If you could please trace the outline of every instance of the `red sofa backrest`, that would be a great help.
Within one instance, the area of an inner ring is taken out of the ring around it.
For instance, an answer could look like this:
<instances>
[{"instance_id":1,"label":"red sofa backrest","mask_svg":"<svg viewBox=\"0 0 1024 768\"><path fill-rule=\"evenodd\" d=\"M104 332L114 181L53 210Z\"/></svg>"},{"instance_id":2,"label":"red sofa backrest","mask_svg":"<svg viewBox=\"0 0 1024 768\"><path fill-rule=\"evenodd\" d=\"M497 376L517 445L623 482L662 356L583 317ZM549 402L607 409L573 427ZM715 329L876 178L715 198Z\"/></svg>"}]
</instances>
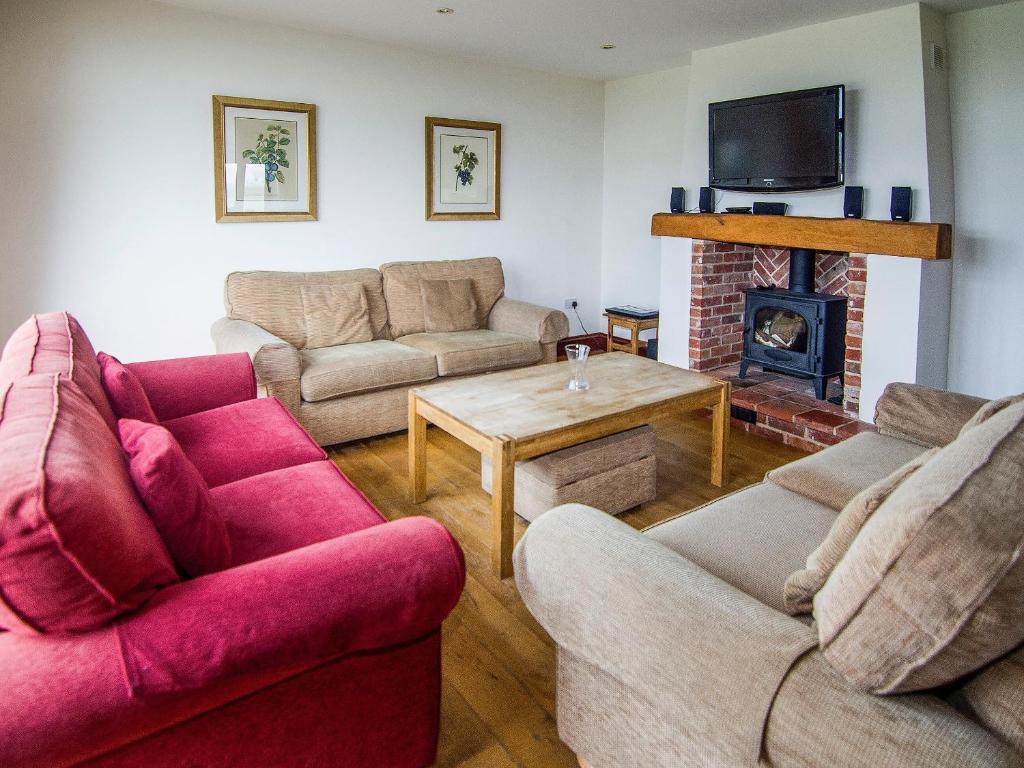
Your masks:
<instances>
[{"instance_id":1,"label":"red sofa backrest","mask_svg":"<svg viewBox=\"0 0 1024 768\"><path fill-rule=\"evenodd\" d=\"M92 344L76 319L65 311L34 315L24 322L9 339L0 358L0 391L19 378L34 374L62 374L76 383L91 401L112 432L116 435L116 419L101 383L99 363Z\"/></svg>"}]
</instances>

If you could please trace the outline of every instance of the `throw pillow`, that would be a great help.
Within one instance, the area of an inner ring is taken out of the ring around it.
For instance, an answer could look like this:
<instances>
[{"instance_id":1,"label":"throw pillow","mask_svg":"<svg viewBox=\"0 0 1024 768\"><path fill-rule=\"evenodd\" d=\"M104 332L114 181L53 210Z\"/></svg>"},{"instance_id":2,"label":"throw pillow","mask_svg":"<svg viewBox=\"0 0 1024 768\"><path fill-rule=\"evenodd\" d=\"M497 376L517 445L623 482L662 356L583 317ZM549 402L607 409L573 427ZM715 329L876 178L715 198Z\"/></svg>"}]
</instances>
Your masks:
<instances>
[{"instance_id":1,"label":"throw pillow","mask_svg":"<svg viewBox=\"0 0 1024 768\"><path fill-rule=\"evenodd\" d=\"M355 343L372 341L373 336L368 305L364 287L361 283L337 284L302 285L301 289L306 337L305 348L312 349Z\"/></svg>"},{"instance_id":2,"label":"throw pillow","mask_svg":"<svg viewBox=\"0 0 1024 768\"><path fill-rule=\"evenodd\" d=\"M462 279L440 280L420 279L419 285L424 314L424 328L426 333L439 333L478 329L477 312L477 304L473 294L472 280L467 278Z\"/></svg>"},{"instance_id":3,"label":"throw pillow","mask_svg":"<svg viewBox=\"0 0 1024 768\"><path fill-rule=\"evenodd\" d=\"M85 631L101 627L125 611L134 609L159 589L178 581L178 576L157 531L137 498L117 440L83 389L62 374L38 374L15 381L0 393L0 548L0 628L27 634Z\"/></svg>"},{"instance_id":4,"label":"throw pillow","mask_svg":"<svg viewBox=\"0 0 1024 768\"><path fill-rule=\"evenodd\" d=\"M155 423L159 421L141 383L132 371L122 364L118 359L103 352L98 352L97 357L100 366L101 382L115 414L119 419L126 418Z\"/></svg>"},{"instance_id":5,"label":"throw pillow","mask_svg":"<svg viewBox=\"0 0 1024 768\"><path fill-rule=\"evenodd\" d=\"M998 412L1011 405L1024 401L1024 394L1020 394L990 401L981 406L975 414L965 423L960 432L961 435L973 428L986 421Z\"/></svg>"},{"instance_id":6,"label":"throw pillow","mask_svg":"<svg viewBox=\"0 0 1024 768\"><path fill-rule=\"evenodd\" d=\"M784 586L784 607L792 616L811 612L814 597L824 584L835 567L843 557L867 520L898 486L937 453L937 449L931 449L860 492L843 508L823 542L808 556L805 568L790 575Z\"/></svg>"},{"instance_id":7,"label":"throw pillow","mask_svg":"<svg viewBox=\"0 0 1024 768\"><path fill-rule=\"evenodd\" d=\"M1024 544L1024 406L1023 402L1002 409L946 446L896 488L867 521L814 600L821 649L830 663L859 689L882 694L919 691L950 683L998 658L1024 641L1024 560L1021 555Z\"/></svg>"},{"instance_id":8,"label":"throw pillow","mask_svg":"<svg viewBox=\"0 0 1024 768\"><path fill-rule=\"evenodd\" d=\"M172 434L161 426L131 419L121 419L118 426L122 445L129 458L129 473L136 490L179 569L188 576L196 576L221 570L230 566L231 550L225 522L215 508L208 487L197 469L187 457Z\"/></svg>"}]
</instances>

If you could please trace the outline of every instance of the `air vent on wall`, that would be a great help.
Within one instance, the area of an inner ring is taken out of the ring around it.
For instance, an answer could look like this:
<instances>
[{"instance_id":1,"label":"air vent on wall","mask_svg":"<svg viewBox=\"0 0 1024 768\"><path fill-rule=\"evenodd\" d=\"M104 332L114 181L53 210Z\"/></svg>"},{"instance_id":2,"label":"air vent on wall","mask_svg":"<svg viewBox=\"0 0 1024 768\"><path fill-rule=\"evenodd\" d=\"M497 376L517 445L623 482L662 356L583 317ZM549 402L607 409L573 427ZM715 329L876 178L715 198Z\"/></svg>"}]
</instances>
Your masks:
<instances>
[{"instance_id":1,"label":"air vent on wall","mask_svg":"<svg viewBox=\"0 0 1024 768\"><path fill-rule=\"evenodd\" d=\"M936 43L931 43L930 47L931 61L931 67L932 69L941 71L946 69L946 49L942 46Z\"/></svg>"}]
</instances>

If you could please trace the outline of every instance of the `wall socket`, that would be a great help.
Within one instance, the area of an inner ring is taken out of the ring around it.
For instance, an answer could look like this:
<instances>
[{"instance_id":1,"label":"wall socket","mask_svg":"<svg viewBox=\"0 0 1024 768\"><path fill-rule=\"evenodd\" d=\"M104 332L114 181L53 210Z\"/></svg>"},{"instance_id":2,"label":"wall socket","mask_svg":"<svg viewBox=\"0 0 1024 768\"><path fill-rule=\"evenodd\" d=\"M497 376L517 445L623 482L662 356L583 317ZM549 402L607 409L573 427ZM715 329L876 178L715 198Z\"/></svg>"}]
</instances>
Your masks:
<instances>
[{"instance_id":1,"label":"wall socket","mask_svg":"<svg viewBox=\"0 0 1024 768\"><path fill-rule=\"evenodd\" d=\"M564 310L572 310L578 306L578 300L575 298L566 298L564 302Z\"/></svg>"}]
</instances>

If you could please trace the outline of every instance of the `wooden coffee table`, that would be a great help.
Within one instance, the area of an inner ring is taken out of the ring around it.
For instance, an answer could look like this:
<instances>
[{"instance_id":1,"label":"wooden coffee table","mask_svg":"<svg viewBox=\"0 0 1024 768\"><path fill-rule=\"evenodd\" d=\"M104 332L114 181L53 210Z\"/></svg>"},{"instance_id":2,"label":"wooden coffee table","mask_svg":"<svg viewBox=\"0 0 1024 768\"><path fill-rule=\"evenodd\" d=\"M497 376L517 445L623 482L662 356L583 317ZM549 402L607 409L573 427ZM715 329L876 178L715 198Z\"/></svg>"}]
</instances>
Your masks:
<instances>
[{"instance_id":1,"label":"wooden coffee table","mask_svg":"<svg viewBox=\"0 0 1024 768\"><path fill-rule=\"evenodd\" d=\"M712 408L711 483L720 487L726 482L728 451L730 385L700 373L682 369L637 356L618 352L592 357L585 372L592 388L580 393L566 389L570 374L567 361L423 386L409 390L409 470L412 501L420 503L426 499L426 426L429 421L492 459L492 512L491 559L494 572L501 578L512 576L514 463L642 425L668 412Z\"/></svg>"}]
</instances>

